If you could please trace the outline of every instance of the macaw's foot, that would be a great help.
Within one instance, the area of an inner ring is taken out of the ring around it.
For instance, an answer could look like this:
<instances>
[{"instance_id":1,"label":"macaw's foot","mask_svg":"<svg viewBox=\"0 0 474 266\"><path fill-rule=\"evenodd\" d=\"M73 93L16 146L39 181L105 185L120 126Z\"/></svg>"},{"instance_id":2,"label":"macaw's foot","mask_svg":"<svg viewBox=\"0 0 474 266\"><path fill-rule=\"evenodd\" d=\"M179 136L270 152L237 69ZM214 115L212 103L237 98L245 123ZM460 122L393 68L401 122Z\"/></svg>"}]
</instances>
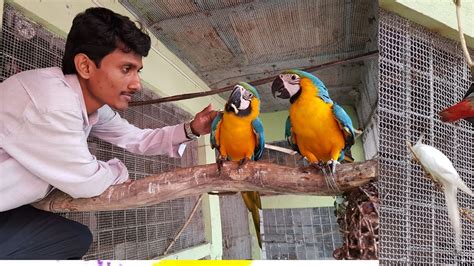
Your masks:
<instances>
[{"instance_id":1,"label":"macaw's foot","mask_svg":"<svg viewBox=\"0 0 474 266\"><path fill-rule=\"evenodd\" d=\"M338 161L334 160L329 160L326 165L329 169L329 176L326 172L325 168L323 168L323 170L328 187L335 191L340 191L336 181L336 175L335 177L336 169L336 165L340 164Z\"/></svg>"},{"instance_id":2,"label":"macaw's foot","mask_svg":"<svg viewBox=\"0 0 474 266\"><path fill-rule=\"evenodd\" d=\"M242 168L249 160L249 159L245 157L239 161L239 165L238 169Z\"/></svg>"},{"instance_id":3,"label":"macaw's foot","mask_svg":"<svg viewBox=\"0 0 474 266\"><path fill-rule=\"evenodd\" d=\"M319 161L320 162L314 162L310 163L310 166L314 168L319 171L324 170L324 166L325 166L323 162Z\"/></svg>"},{"instance_id":4,"label":"macaw's foot","mask_svg":"<svg viewBox=\"0 0 474 266\"><path fill-rule=\"evenodd\" d=\"M219 176L221 173L221 172L223 166L224 160L220 155L216 160L217 168Z\"/></svg>"},{"instance_id":5,"label":"macaw's foot","mask_svg":"<svg viewBox=\"0 0 474 266\"><path fill-rule=\"evenodd\" d=\"M336 165L341 164L336 160L329 160L327 164L330 169L331 174L334 175L336 172Z\"/></svg>"}]
</instances>

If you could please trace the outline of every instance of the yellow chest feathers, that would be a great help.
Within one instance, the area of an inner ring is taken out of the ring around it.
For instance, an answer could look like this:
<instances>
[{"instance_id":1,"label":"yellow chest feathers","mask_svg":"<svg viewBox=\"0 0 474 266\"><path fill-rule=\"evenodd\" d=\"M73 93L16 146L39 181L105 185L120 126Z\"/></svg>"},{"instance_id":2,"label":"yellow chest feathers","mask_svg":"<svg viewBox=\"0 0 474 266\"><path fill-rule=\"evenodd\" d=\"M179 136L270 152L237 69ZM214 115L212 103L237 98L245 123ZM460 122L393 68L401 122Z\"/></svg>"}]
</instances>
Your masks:
<instances>
[{"instance_id":1,"label":"yellow chest feathers","mask_svg":"<svg viewBox=\"0 0 474 266\"><path fill-rule=\"evenodd\" d=\"M224 113L223 119L221 123L220 130L220 153L225 157L230 156L232 160L236 161L246 157L249 159L251 158L254 152L256 144L256 137L252 127L250 117L242 118L237 116L232 113Z\"/></svg>"},{"instance_id":2,"label":"yellow chest feathers","mask_svg":"<svg viewBox=\"0 0 474 266\"><path fill-rule=\"evenodd\" d=\"M315 97L316 91L312 88L302 89L301 94L295 102L291 105L289 112L293 132L296 136L296 143L304 156L309 157L315 157L319 160L326 161L332 159L336 159L344 146L345 142L343 133L333 113L332 104L325 103L321 98Z\"/></svg>"}]
</instances>

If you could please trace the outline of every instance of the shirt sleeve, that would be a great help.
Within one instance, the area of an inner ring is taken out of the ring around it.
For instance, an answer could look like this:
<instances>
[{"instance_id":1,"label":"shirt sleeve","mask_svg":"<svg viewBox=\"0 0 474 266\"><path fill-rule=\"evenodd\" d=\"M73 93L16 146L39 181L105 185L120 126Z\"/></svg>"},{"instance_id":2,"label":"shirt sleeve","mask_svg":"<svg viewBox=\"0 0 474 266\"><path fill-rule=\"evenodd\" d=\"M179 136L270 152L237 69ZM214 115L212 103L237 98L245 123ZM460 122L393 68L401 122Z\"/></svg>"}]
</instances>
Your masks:
<instances>
[{"instance_id":1,"label":"shirt sleeve","mask_svg":"<svg viewBox=\"0 0 474 266\"><path fill-rule=\"evenodd\" d=\"M25 115L25 120L18 130L5 139L3 146L4 150L30 172L51 185L75 198L90 197L99 195L111 185L121 183L128 179L128 173L126 167L117 159L113 159L107 162L99 161L90 153L87 144L87 137L82 128L83 123L82 114L78 112L61 110L42 113L34 110Z\"/></svg>"},{"instance_id":2,"label":"shirt sleeve","mask_svg":"<svg viewBox=\"0 0 474 266\"><path fill-rule=\"evenodd\" d=\"M99 121L92 127L91 134L103 140L125 149L130 152L143 155L167 155L173 157L178 157L182 156L186 143L190 141L185 135L184 128L184 124L180 124L173 126L167 126L162 128L152 129L141 129L129 123L125 119L121 118L119 114L106 105L98 110Z\"/></svg>"}]
</instances>

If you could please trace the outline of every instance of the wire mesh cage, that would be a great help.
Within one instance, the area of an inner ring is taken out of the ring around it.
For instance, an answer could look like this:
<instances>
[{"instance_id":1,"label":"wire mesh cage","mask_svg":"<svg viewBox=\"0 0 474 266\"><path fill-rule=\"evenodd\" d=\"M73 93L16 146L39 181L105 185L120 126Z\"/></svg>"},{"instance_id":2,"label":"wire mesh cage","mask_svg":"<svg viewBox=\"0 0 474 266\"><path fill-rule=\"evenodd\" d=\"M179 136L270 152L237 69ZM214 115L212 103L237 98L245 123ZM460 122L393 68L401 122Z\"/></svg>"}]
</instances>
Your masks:
<instances>
[{"instance_id":1,"label":"wire mesh cage","mask_svg":"<svg viewBox=\"0 0 474 266\"><path fill-rule=\"evenodd\" d=\"M342 239L334 207L317 207L315 208L305 208L263 209L262 214L263 231L262 229L265 256L267 259L278 260L296 260L333 259L333 251L342 244ZM293 156L276 151L266 149L261 160L272 162L281 165L294 166L307 166L308 162L299 154ZM272 145L289 148L287 141L278 141L271 143Z\"/></svg>"},{"instance_id":2,"label":"wire mesh cage","mask_svg":"<svg viewBox=\"0 0 474 266\"><path fill-rule=\"evenodd\" d=\"M66 217L81 222L90 228L94 237L93 244L83 259L151 259L161 255L180 228L186 221L197 199L196 197L189 197L165 202L157 205L127 210L94 212L62 213ZM0 82L12 75L26 70L45 67L60 66L65 44L65 40L49 31L26 17L12 6L5 4L4 9L2 35L0 46ZM164 156L142 156L133 154L96 138L90 136L88 143L90 151L100 160L106 161L115 157L121 160L127 166L131 179L136 179L181 167L189 167L197 164L197 143L189 144L182 158L171 158ZM171 104L162 104L136 107L131 107L126 111L120 112L121 116L136 126L143 128L154 128L177 124L190 119L191 115ZM170 251L175 252L205 242L203 219L200 207L197 214ZM134 96L134 100L145 100L158 97L150 90L144 89Z\"/></svg>"},{"instance_id":3,"label":"wire mesh cage","mask_svg":"<svg viewBox=\"0 0 474 266\"><path fill-rule=\"evenodd\" d=\"M223 195L219 196L220 207L222 227L223 253L223 259L252 259L252 235L250 234L248 216L248 211L243 201L240 192L233 195Z\"/></svg>"},{"instance_id":4,"label":"wire mesh cage","mask_svg":"<svg viewBox=\"0 0 474 266\"><path fill-rule=\"evenodd\" d=\"M443 193L436 190L432 182L426 178L420 166L412 161L405 141L415 142L425 133L424 143L434 146L441 151L449 158L468 187L474 188L474 147L472 143L474 136L474 128L465 121L454 124L441 123L437 114L441 110L459 101L473 80L463 59L460 44L444 38L418 25L396 15L380 10L379 41L380 56L379 60L380 98L379 105L380 157L381 231L381 262L425 263L432 265L443 265L474 261L474 224L462 218L462 252L456 256L454 234L448 217ZM459 190L457 196L460 207L467 208L474 206L474 199Z\"/></svg>"}]
</instances>

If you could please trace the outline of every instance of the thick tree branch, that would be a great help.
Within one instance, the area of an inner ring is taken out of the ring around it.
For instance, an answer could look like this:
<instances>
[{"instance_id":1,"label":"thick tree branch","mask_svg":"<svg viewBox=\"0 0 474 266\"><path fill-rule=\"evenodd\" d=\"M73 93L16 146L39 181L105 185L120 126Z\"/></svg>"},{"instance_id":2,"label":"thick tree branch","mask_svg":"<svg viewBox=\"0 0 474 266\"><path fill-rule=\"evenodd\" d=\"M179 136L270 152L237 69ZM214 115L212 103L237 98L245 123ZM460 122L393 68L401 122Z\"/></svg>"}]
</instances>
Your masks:
<instances>
[{"instance_id":1,"label":"thick tree branch","mask_svg":"<svg viewBox=\"0 0 474 266\"><path fill-rule=\"evenodd\" d=\"M321 195L337 195L365 184L376 179L378 174L378 164L376 160L360 163L343 164L338 166L334 181L340 191L333 190L326 180L333 177L327 176L313 167L288 167L270 163L256 162L250 162L238 169L238 164L234 162L225 162L219 175L216 164L212 164L179 169L144 178L128 183L112 186L99 196L92 198L74 199L62 192L57 190L41 201L33 204L37 208L53 212L76 211L94 211L117 210L141 207L188 196L193 196L213 191L255 191L292 194Z\"/></svg>"}]
</instances>

